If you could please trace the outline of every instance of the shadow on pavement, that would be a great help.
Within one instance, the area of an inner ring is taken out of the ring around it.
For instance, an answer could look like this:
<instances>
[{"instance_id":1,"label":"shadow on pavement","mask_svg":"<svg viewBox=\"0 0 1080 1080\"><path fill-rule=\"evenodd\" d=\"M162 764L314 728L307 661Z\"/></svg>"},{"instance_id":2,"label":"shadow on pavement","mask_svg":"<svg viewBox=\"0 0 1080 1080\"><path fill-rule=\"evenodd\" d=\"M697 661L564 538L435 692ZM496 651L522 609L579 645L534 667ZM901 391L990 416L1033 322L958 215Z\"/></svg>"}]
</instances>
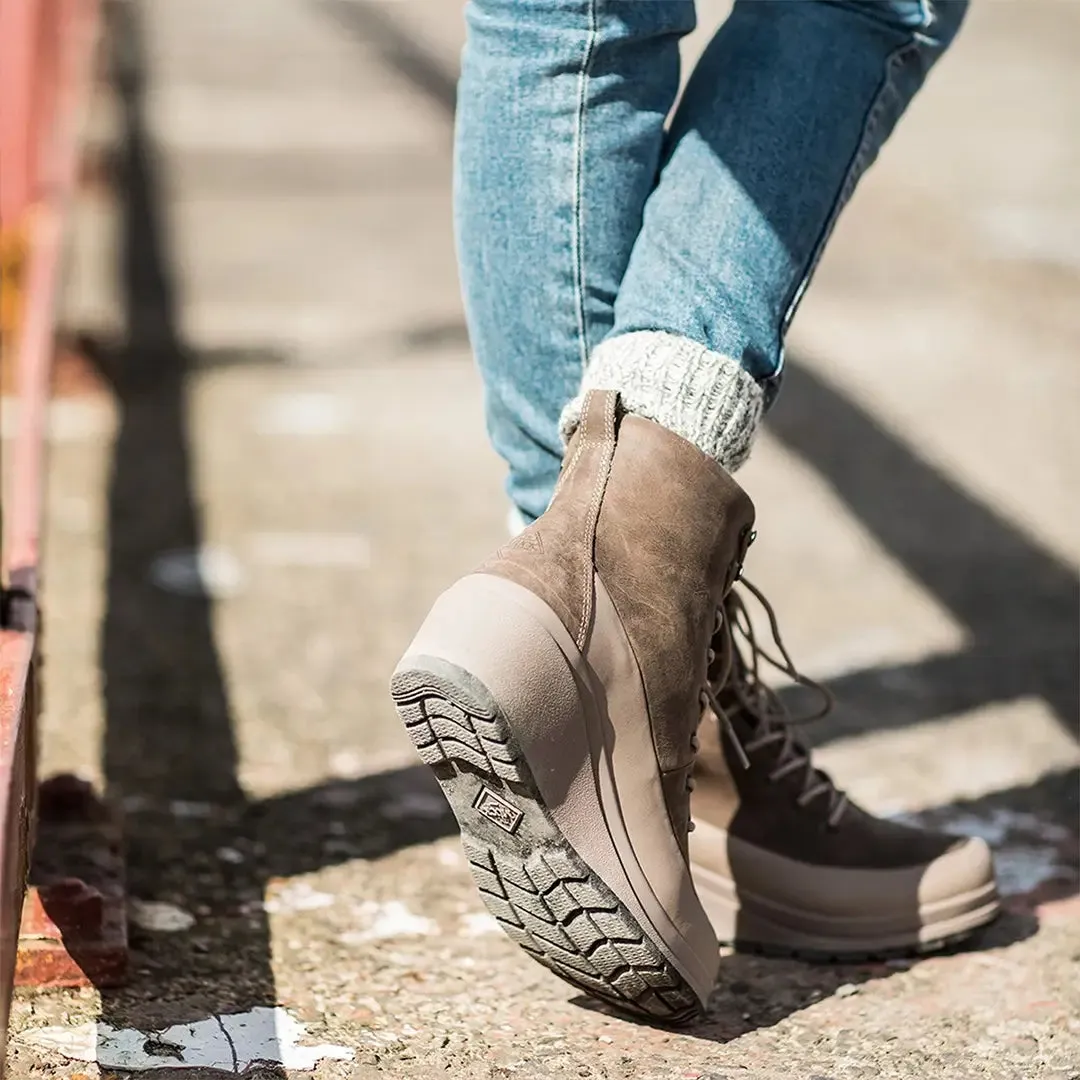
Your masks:
<instances>
[{"instance_id":1,"label":"shadow on pavement","mask_svg":"<svg viewBox=\"0 0 1080 1080\"><path fill-rule=\"evenodd\" d=\"M154 158L144 121L145 56L137 3L106 6L110 74L122 111L123 145L117 161L116 182L123 209L119 273L125 301L127 337L122 349L101 358L101 367L112 381L119 412L108 499L107 608L100 639L106 718L103 754L107 797L121 805L147 804L126 818L128 884L131 896L174 903L200 916L192 934L151 934L132 926L131 983L121 990L103 989L101 1019L104 1024L148 1030L207 1019L217 1013L275 1004L268 927L259 907L265 883L250 861L235 866L217 857L219 847L235 847L246 801L237 781L237 758L230 704L212 631L212 604L207 597L170 595L151 584L150 566L163 551L198 551L203 530L192 487L185 382L192 360L178 332L172 272ZM153 1051L167 1066L174 1051L166 1046ZM264 1078L285 1075L273 1069Z\"/></svg>"},{"instance_id":2,"label":"shadow on pavement","mask_svg":"<svg viewBox=\"0 0 1080 1080\"><path fill-rule=\"evenodd\" d=\"M761 956L739 951L722 957L717 987L712 994L705 1017L679 1032L701 1040L723 1044L733 1041L760 1029L774 1026L792 1015L840 992L841 996L855 995L863 985L912 969L921 961L917 958L862 963L812 964L800 960ZM994 924L971 939L963 948L950 950L953 954L1006 946L1030 937L1037 928L1037 920L1031 914L1007 912ZM585 1010L613 1016L620 1015L592 999L578 995L572 1002Z\"/></svg>"},{"instance_id":3,"label":"shadow on pavement","mask_svg":"<svg viewBox=\"0 0 1080 1080\"><path fill-rule=\"evenodd\" d=\"M809 737L819 744L860 730L896 727L1027 696L1043 697L1067 733L1077 738L1080 696L1076 659L1080 652L1080 584L1075 571L949 479L801 362L787 361L784 390L769 418L768 428L791 451L815 468L884 549L967 630L971 644L962 651L911 663L856 672L829 682L844 709L812 727Z\"/></svg>"},{"instance_id":4,"label":"shadow on pavement","mask_svg":"<svg viewBox=\"0 0 1080 1080\"><path fill-rule=\"evenodd\" d=\"M264 871L271 877L289 877L312 872L356 858L378 859L410 845L427 844L457 833L457 823L429 768L419 765L352 780L330 781L319 786L270 798L251 805L248 816L266 846Z\"/></svg>"},{"instance_id":5,"label":"shadow on pavement","mask_svg":"<svg viewBox=\"0 0 1080 1080\"><path fill-rule=\"evenodd\" d=\"M207 359L193 356L181 338L156 159L144 121L145 52L138 3L126 2L106 6L110 76L121 107L123 135L115 176L122 212L119 273L125 302L127 335L122 348L97 350L97 365L113 387L119 414L108 496L107 607L100 638L106 718L103 759L107 798L128 808L125 832L129 892L134 897L170 902L198 915L195 929L185 934L148 933L132 926L131 982L123 989L102 988L102 1023L151 1030L277 1003L267 920L261 904L271 875L292 875L354 857L376 858L408 844L429 842L453 831L453 820L442 801L432 810L433 779L418 767L251 804L239 785L232 711L213 634L213 602L205 595L172 595L151 582L151 566L165 552L198 552L204 535L193 484L186 404L187 377ZM392 835L375 809L389 801L406 808ZM329 830L322 845L320 827L341 818L349 823L345 833ZM278 1066L264 1066L259 1080L286 1075ZM418 820L408 808L428 807Z\"/></svg>"}]
</instances>

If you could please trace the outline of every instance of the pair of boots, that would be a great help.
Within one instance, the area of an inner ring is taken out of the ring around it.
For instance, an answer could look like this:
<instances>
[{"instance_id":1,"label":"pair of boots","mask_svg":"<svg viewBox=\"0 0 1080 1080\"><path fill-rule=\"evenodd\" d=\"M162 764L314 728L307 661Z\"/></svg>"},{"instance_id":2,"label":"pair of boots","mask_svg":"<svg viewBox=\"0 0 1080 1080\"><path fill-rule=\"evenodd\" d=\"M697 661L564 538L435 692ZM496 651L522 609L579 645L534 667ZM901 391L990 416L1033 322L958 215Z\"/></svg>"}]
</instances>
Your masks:
<instances>
[{"instance_id":1,"label":"pair of boots","mask_svg":"<svg viewBox=\"0 0 1080 1080\"><path fill-rule=\"evenodd\" d=\"M691 444L648 420L621 412L617 393L592 391L567 452L556 496L542 518L440 597L393 676L391 688L398 710L423 760L433 768L460 822L466 853L482 897L507 934L541 963L586 992L631 1013L670 1023L689 1021L704 1008L718 972L718 941L796 956L848 959L923 950L963 937L998 913L991 856L984 842L935 834L874 818L853 805L810 760L758 669L763 659L798 677L786 653L777 661L756 643L737 584L753 531L753 503L728 474Z\"/></svg>"}]
</instances>

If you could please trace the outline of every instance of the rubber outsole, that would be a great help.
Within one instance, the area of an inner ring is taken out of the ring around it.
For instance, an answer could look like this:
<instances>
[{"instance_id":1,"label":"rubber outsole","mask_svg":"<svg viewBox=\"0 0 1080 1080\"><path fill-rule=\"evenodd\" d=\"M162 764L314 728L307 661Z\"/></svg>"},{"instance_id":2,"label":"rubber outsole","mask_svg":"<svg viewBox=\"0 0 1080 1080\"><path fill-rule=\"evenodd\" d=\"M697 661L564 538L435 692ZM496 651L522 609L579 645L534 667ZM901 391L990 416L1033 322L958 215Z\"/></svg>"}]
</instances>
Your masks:
<instances>
[{"instance_id":1,"label":"rubber outsole","mask_svg":"<svg viewBox=\"0 0 1080 1080\"><path fill-rule=\"evenodd\" d=\"M995 921L1001 913L1001 906L991 883L988 887L976 890L982 896L992 895L992 900L936 922L924 922L920 928L907 934L891 933L891 940L853 939L847 942L833 940L816 942L798 941L799 932L788 932L780 925L774 932L762 929L760 912L746 904L732 910L729 903L721 914L713 910L711 917L717 931L719 944L739 952L823 964L860 963L919 957L954 949ZM742 935L732 933L732 927L744 922ZM700 882L707 872L696 867L695 874ZM738 893L734 883L728 882L728 892Z\"/></svg>"},{"instance_id":2,"label":"rubber outsole","mask_svg":"<svg viewBox=\"0 0 1080 1080\"><path fill-rule=\"evenodd\" d=\"M925 941L913 941L906 944L879 948L862 946L849 948L812 948L807 946L737 939L721 940L720 944L733 949L737 952L793 960L804 960L809 963L871 963L887 960L915 959L956 949L995 921L1001 913L1001 906L996 902L985 907L985 915L962 930L930 937Z\"/></svg>"},{"instance_id":3,"label":"rubber outsole","mask_svg":"<svg viewBox=\"0 0 1080 1080\"><path fill-rule=\"evenodd\" d=\"M424 658L423 663L396 671L390 689L399 715L422 760L433 769L459 822L464 850L481 897L506 934L536 960L573 986L631 1015L670 1025L683 1025L701 1015L701 1005L689 983L643 930L636 918L581 858L554 823L509 726L489 690L468 672L440 659Z\"/></svg>"},{"instance_id":4,"label":"rubber outsole","mask_svg":"<svg viewBox=\"0 0 1080 1080\"><path fill-rule=\"evenodd\" d=\"M809 948L788 946L775 943L740 940L720 941L721 945L740 953L782 959L792 959L814 964L827 965L870 963L904 959L915 959L925 956L957 949L994 920L989 920L977 927L944 937L910 945L884 949L820 950Z\"/></svg>"}]
</instances>

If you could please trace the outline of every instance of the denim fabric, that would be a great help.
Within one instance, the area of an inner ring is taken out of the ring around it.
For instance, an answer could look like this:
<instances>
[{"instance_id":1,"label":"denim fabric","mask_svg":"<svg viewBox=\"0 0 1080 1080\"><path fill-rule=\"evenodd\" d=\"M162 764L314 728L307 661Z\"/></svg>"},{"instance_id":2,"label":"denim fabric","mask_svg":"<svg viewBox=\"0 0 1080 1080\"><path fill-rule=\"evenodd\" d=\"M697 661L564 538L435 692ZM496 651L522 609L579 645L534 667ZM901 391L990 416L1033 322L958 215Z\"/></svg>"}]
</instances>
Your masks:
<instances>
[{"instance_id":1,"label":"denim fabric","mask_svg":"<svg viewBox=\"0 0 1080 1080\"><path fill-rule=\"evenodd\" d=\"M966 0L740 0L703 55L665 132L679 86L679 40L695 26L693 0L469 0L454 154L456 231L468 327L483 378L489 437L509 466L508 493L527 521L544 512L561 465L560 412L577 391L591 350L609 336L653 329L679 335L740 362L772 399L780 380L784 336L840 211L930 68L960 27Z\"/></svg>"}]
</instances>

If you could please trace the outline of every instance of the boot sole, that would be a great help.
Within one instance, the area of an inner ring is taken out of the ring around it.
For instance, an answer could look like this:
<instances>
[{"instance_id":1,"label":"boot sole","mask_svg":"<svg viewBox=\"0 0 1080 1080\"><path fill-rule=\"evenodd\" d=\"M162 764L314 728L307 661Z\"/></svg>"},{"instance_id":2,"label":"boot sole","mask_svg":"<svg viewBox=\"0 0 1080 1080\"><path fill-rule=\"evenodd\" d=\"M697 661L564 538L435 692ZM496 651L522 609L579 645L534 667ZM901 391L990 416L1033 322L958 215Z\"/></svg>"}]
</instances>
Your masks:
<instances>
[{"instance_id":1,"label":"boot sole","mask_svg":"<svg viewBox=\"0 0 1080 1080\"><path fill-rule=\"evenodd\" d=\"M996 912L976 927L956 934L924 942L912 942L906 945L889 948L841 949L820 949L786 945L774 942L739 940L725 941L721 943L739 953L779 959L792 959L819 965L837 965L882 962L892 960L913 959L938 953L945 953L958 948L971 938L977 930L993 921L1000 912Z\"/></svg>"},{"instance_id":2,"label":"boot sole","mask_svg":"<svg viewBox=\"0 0 1080 1080\"><path fill-rule=\"evenodd\" d=\"M1001 909L993 881L921 912L921 925L860 935L837 935L829 930L838 921L801 910L798 930L765 913L766 905L741 895L734 881L699 867L693 867L699 891L721 943L742 952L804 960L817 963L849 963L915 957L956 947L997 918ZM819 919L821 928L813 929L815 917Z\"/></svg>"},{"instance_id":3,"label":"boot sole","mask_svg":"<svg viewBox=\"0 0 1080 1080\"><path fill-rule=\"evenodd\" d=\"M894 959L914 958L955 949L971 938L976 932L993 922L1000 915L1000 905L995 902L958 921L960 928L948 930L943 926L926 928L923 932L930 934L924 940L913 936L898 944L864 943L829 943L825 941L816 946L788 944L780 940L761 940L738 938L721 941L725 945L741 952L781 958L796 959L818 964L843 964L882 961Z\"/></svg>"},{"instance_id":4,"label":"boot sole","mask_svg":"<svg viewBox=\"0 0 1080 1080\"><path fill-rule=\"evenodd\" d=\"M458 820L469 866L483 902L508 936L537 961L575 987L633 1016L678 1026L694 1019L703 1011L696 992L627 907L581 857L553 819L510 726L493 695L479 679L457 665L435 657L409 656L392 678L391 693L400 716L422 760L432 768Z\"/></svg>"}]
</instances>

